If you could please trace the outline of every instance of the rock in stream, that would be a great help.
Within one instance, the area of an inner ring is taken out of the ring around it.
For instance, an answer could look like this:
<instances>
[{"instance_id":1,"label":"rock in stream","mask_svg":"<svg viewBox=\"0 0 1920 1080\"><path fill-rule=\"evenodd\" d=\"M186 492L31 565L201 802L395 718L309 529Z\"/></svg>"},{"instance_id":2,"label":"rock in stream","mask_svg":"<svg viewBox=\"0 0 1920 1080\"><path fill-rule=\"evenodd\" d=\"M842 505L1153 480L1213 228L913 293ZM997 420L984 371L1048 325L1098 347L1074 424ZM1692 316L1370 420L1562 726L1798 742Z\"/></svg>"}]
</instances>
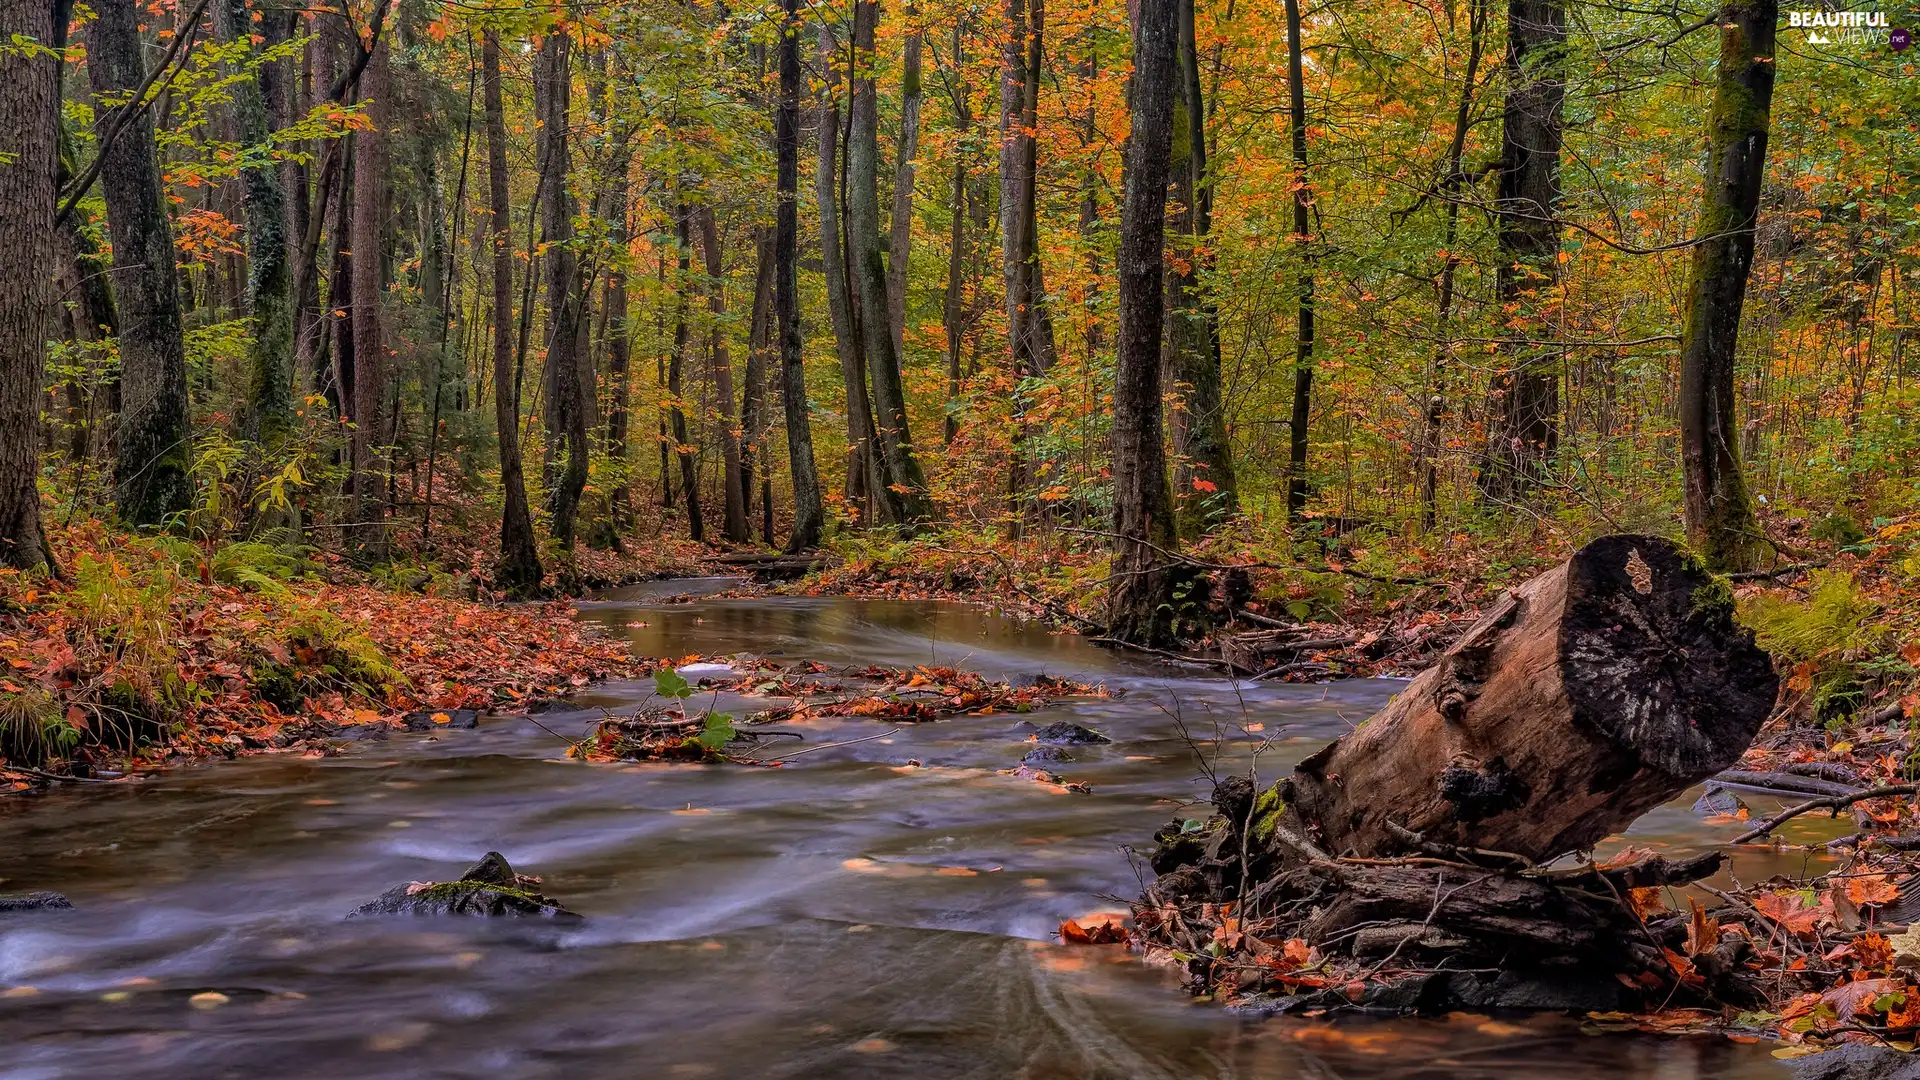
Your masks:
<instances>
[{"instance_id":1,"label":"rock in stream","mask_svg":"<svg viewBox=\"0 0 1920 1080\"><path fill-rule=\"evenodd\" d=\"M490 852L458 880L451 882L414 882L393 887L378 898L353 911L352 916L393 915L542 918L552 920L579 920L581 916L529 887L532 883L516 874L505 858L497 852Z\"/></svg>"},{"instance_id":2,"label":"rock in stream","mask_svg":"<svg viewBox=\"0 0 1920 1080\"><path fill-rule=\"evenodd\" d=\"M47 891L16 893L0 893L0 915L14 913L70 909L74 906L68 898L60 893Z\"/></svg>"}]
</instances>

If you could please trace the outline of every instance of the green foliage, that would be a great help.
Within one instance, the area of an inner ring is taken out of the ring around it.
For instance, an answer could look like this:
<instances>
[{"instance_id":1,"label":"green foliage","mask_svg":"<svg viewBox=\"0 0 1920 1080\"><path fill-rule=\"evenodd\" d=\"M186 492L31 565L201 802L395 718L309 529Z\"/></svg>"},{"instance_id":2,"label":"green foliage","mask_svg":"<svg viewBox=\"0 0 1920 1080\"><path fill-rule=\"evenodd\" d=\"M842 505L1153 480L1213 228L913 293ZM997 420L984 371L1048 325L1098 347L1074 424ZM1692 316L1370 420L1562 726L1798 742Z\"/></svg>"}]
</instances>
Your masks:
<instances>
[{"instance_id":1,"label":"green foliage","mask_svg":"<svg viewBox=\"0 0 1920 1080\"><path fill-rule=\"evenodd\" d=\"M69 753L79 744L83 733L69 721L52 696L37 688L31 687L16 693L0 693L0 758L30 767L38 767Z\"/></svg>"},{"instance_id":2,"label":"green foliage","mask_svg":"<svg viewBox=\"0 0 1920 1080\"><path fill-rule=\"evenodd\" d=\"M1816 717L1831 721L1851 715L1865 695L1864 680L1873 664L1896 643L1893 631L1878 620L1883 606L1865 594L1850 572L1825 571L1814 574L1806 600L1793 600L1774 594L1760 594L1747 601L1740 616L1754 630L1759 645L1795 666L1788 686L1811 691Z\"/></svg>"},{"instance_id":3,"label":"green foliage","mask_svg":"<svg viewBox=\"0 0 1920 1080\"><path fill-rule=\"evenodd\" d=\"M300 603L282 625L278 636L292 662L278 664L285 672L267 669L267 677L279 693L287 692L273 681L284 677L293 680L303 693L330 690L358 693L381 699L390 688L406 684L406 677L375 644L348 621L313 603ZM261 665L255 665L256 677L261 671Z\"/></svg>"},{"instance_id":4,"label":"green foliage","mask_svg":"<svg viewBox=\"0 0 1920 1080\"><path fill-rule=\"evenodd\" d=\"M693 691L687 680L671 668L662 668L654 674L656 692L662 697L683 701L692 696Z\"/></svg>"},{"instance_id":5,"label":"green foliage","mask_svg":"<svg viewBox=\"0 0 1920 1080\"><path fill-rule=\"evenodd\" d=\"M713 753L720 753L736 736L736 730L733 725L734 716L726 713L712 712L706 716L704 728L700 734L693 737L693 741L706 750Z\"/></svg>"}]
</instances>

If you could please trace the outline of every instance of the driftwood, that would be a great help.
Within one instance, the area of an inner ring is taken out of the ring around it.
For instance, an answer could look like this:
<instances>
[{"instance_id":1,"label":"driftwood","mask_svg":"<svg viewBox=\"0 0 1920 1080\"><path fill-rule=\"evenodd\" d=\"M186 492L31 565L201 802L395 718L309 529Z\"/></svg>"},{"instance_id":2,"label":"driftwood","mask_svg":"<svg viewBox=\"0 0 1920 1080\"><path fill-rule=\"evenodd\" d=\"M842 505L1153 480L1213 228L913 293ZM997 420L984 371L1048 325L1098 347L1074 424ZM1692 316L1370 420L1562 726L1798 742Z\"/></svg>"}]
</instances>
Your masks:
<instances>
[{"instance_id":1,"label":"driftwood","mask_svg":"<svg viewBox=\"0 0 1920 1080\"><path fill-rule=\"evenodd\" d=\"M1174 940L1229 900L1239 924L1263 940L1301 938L1321 954L1392 970L1471 969L1524 974L1511 993L1452 980L1421 990L1420 1008L1541 1002L1542 980L1564 987L1569 972L1604 973L1598 996L1676 986L1669 952L1687 932L1673 916L1648 921L1628 899L1633 890L1696 882L1718 870L1718 853L1678 862L1650 855L1607 864L1557 862L1628 826L1638 815L1736 763L1772 707L1777 682L1769 660L1733 622L1728 590L1664 539L1617 535L1590 542L1565 563L1509 593L1406 690L1357 730L1313 755L1264 792L1240 776L1216 786L1212 820L1176 823L1161 831L1151 863L1158 876L1138 909L1147 936ZM1751 996L1740 981L1745 942L1698 943L1686 992L1728 1003ZM1242 967L1221 975L1230 958L1204 961L1204 981L1267 979ZM1830 780L1781 776L1779 783L1825 786Z\"/></svg>"}]
</instances>

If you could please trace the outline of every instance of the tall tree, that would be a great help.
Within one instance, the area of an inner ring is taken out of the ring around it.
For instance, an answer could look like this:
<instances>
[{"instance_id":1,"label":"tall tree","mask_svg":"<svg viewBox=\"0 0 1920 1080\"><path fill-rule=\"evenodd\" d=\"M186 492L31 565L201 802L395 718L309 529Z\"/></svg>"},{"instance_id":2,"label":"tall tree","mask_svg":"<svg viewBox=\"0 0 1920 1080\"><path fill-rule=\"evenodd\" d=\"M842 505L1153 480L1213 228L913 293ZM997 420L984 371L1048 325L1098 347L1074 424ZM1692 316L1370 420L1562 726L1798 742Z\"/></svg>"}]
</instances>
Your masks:
<instances>
[{"instance_id":1,"label":"tall tree","mask_svg":"<svg viewBox=\"0 0 1920 1080\"><path fill-rule=\"evenodd\" d=\"M950 190L950 228L947 277L943 308L948 383L946 412L943 427L943 441L950 446L957 435L961 376L961 355L967 328L963 313L963 296L968 240L970 134L972 129L971 83L966 79L965 42L967 27L965 11L956 14L952 39L952 66L958 81L950 83L956 134Z\"/></svg>"},{"instance_id":2,"label":"tall tree","mask_svg":"<svg viewBox=\"0 0 1920 1080\"><path fill-rule=\"evenodd\" d=\"M777 205L774 245L775 281L774 301L791 476L794 493L794 524L785 550L796 553L819 545L824 514L814 456L798 314L797 279L797 172L800 83L798 0L782 0L783 19L779 49L779 98L775 120Z\"/></svg>"},{"instance_id":3,"label":"tall tree","mask_svg":"<svg viewBox=\"0 0 1920 1080\"><path fill-rule=\"evenodd\" d=\"M1679 407L1686 524L1690 544L1716 570L1752 570L1767 552L1742 470L1735 398L1735 358L1743 303L1754 254L1774 86L1777 0L1730 0L1720 10L1721 49L1708 128L1708 150L1682 339Z\"/></svg>"},{"instance_id":4,"label":"tall tree","mask_svg":"<svg viewBox=\"0 0 1920 1080\"><path fill-rule=\"evenodd\" d=\"M495 569L496 580L510 596L528 596L538 591L543 574L535 542L520 450L518 401L513 376L513 249L506 144L507 138L501 82L501 56L497 31L490 28L483 33L484 103L486 118L493 267L493 390L503 497L500 556Z\"/></svg>"},{"instance_id":5,"label":"tall tree","mask_svg":"<svg viewBox=\"0 0 1920 1080\"><path fill-rule=\"evenodd\" d=\"M154 526L188 507L193 496L189 476L192 434L174 249L160 183L151 113L133 99L148 77L140 54L139 15L133 0L102 0L89 31L89 75L95 95L121 103L96 110L96 127L101 135L101 186L107 205L121 333L119 338L121 402L114 480L116 501L121 517L131 525Z\"/></svg>"},{"instance_id":6,"label":"tall tree","mask_svg":"<svg viewBox=\"0 0 1920 1080\"><path fill-rule=\"evenodd\" d=\"M1417 442L1421 529L1432 530L1437 520L1438 465L1443 446L1441 427L1447 404L1445 389L1453 360L1452 326L1460 255L1455 249L1459 231L1460 191L1463 184L1462 161L1472 118L1472 107L1482 58L1488 0L1470 0L1468 15L1468 52L1456 108L1454 129L1437 188L1445 223L1442 236L1443 262L1436 283L1436 345L1420 436Z\"/></svg>"},{"instance_id":7,"label":"tall tree","mask_svg":"<svg viewBox=\"0 0 1920 1080\"><path fill-rule=\"evenodd\" d=\"M382 251L388 190L387 141L392 118L389 107L390 65L386 41L375 43L372 58L361 78L360 89L370 124L354 133L354 192L351 223L352 271L352 412L351 461L356 507L354 530L360 557L374 562L385 559L388 547L383 447L386 351L381 306L384 289Z\"/></svg>"},{"instance_id":8,"label":"tall tree","mask_svg":"<svg viewBox=\"0 0 1920 1080\"><path fill-rule=\"evenodd\" d=\"M1287 25L1291 148L1293 171L1293 237L1301 267L1297 284L1296 335L1293 396L1289 425L1290 440L1287 507L1289 520L1298 520L1303 514L1308 492L1307 468L1313 382L1315 373L1315 283L1310 220L1312 198L1307 182L1308 153L1301 21L1298 0L1284 0Z\"/></svg>"},{"instance_id":9,"label":"tall tree","mask_svg":"<svg viewBox=\"0 0 1920 1080\"><path fill-rule=\"evenodd\" d=\"M845 391L848 454L845 500L866 519L871 519L876 491L880 489L871 400L853 312L854 293L840 211L839 161L842 114L839 102L840 66L837 40L831 26L823 21L818 28L818 47L822 78L816 175L816 201L819 209L823 267L830 318Z\"/></svg>"},{"instance_id":10,"label":"tall tree","mask_svg":"<svg viewBox=\"0 0 1920 1080\"><path fill-rule=\"evenodd\" d=\"M671 437L679 464L690 538L697 542L704 540L705 529L699 489L699 449L690 443L684 392L684 370L690 345L690 331L688 323L688 285L691 268L691 245L689 231L690 210L683 199L676 207L675 220L678 272L675 279L675 320L672 348L667 367L667 388L670 405Z\"/></svg>"},{"instance_id":11,"label":"tall tree","mask_svg":"<svg viewBox=\"0 0 1920 1080\"><path fill-rule=\"evenodd\" d=\"M892 194L887 273L889 325L895 353L903 357L906 302L912 233L914 188L923 96L922 73L923 32L914 2L909 0L905 7L906 33L903 48L900 133L896 145L896 164Z\"/></svg>"},{"instance_id":12,"label":"tall tree","mask_svg":"<svg viewBox=\"0 0 1920 1080\"><path fill-rule=\"evenodd\" d=\"M1043 65L1045 17L1044 0L1005 0L1007 34L1003 49L1000 91L1002 148L1001 153L1000 212L1005 300L1014 368L1020 376L1041 376L1054 364L1055 341L1038 254L1037 205L1038 94Z\"/></svg>"},{"instance_id":13,"label":"tall tree","mask_svg":"<svg viewBox=\"0 0 1920 1080\"><path fill-rule=\"evenodd\" d=\"M265 89L267 71L252 43L254 26L246 0L217 0L213 5L217 37L230 49L228 65L233 120L243 146L242 169L248 253L247 309L253 333L248 352L246 407L241 428L251 438L273 441L284 435L292 420L293 323L287 209L280 171L271 154L272 117Z\"/></svg>"},{"instance_id":14,"label":"tall tree","mask_svg":"<svg viewBox=\"0 0 1920 1080\"><path fill-rule=\"evenodd\" d=\"M777 357L773 310L774 274L774 237L770 229L755 228L755 283L749 319L748 352L741 395L741 451L740 480L743 504L751 523L756 479L765 487L762 503L763 541L772 544L771 469L764 444L771 422L767 400L769 363Z\"/></svg>"},{"instance_id":15,"label":"tall tree","mask_svg":"<svg viewBox=\"0 0 1920 1080\"><path fill-rule=\"evenodd\" d=\"M0 566L55 569L40 520L38 419L48 326L54 300L52 266L55 254L55 212L59 110L59 58L55 52L55 5L43 0L0 0L0 66L0 180Z\"/></svg>"},{"instance_id":16,"label":"tall tree","mask_svg":"<svg viewBox=\"0 0 1920 1080\"><path fill-rule=\"evenodd\" d=\"M1166 197L1177 73L1178 0L1140 0L1135 23L1134 71L1129 90L1131 129L1124 155L1126 182L1117 264L1119 316L1112 436L1115 536L1108 602L1108 636L1134 644L1157 646L1167 644L1175 634L1176 577L1164 556L1177 543L1163 437L1160 356L1163 315L1163 253Z\"/></svg>"},{"instance_id":17,"label":"tall tree","mask_svg":"<svg viewBox=\"0 0 1920 1080\"><path fill-rule=\"evenodd\" d=\"M1567 41L1564 0L1509 0L1509 32L1506 65L1509 88L1503 118L1496 211L1499 248L1496 293L1505 321L1500 366L1491 387L1484 459L1478 481L1483 498L1504 504L1519 498L1540 482L1558 440L1559 354L1550 323L1559 277L1561 182L1560 178Z\"/></svg>"},{"instance_id":18,"label":"tall tree","mask_svg":"<svg viewBox=\"0 0 1920 1080\"><path fill-rule=\"evenodd\" d=\"M606 199L605 216L613 254L607 270L604 300L609 391L606 453L617 475L609 499L609 536L614 545L631 524L632 494L629 476L631 330L629 310L628 266L630 244L632 125L622 120L615 122L614 147L608 169L611 180ZM615 113L611 97L605 105L608 116ZM625 68L616 64L616 74L624 74Z\"/></svg>"},{"instance_id":19,"label":"tall tree","mask_svg":"<svg viewBox=\"0 0 1920 1080\"><path fill-rule=\"evenodd\" d=\"M709 371L715 399L722 458L722 478L723 534L729 542L742 543L752 540L746 505L747 500L741 462L739 435L734 423L733 404L734 391L731 362L727 341L727 313L725 293L724 260L719 230L711 201L702 201L695 209L706 274L705 285L712 322L709 331Z\"/></svg>"},{"instance_id":20,"label":"tall tree","mask_svg":"<svg viewBox=\"0 0 1920 1080\"><path fill-rule=\"evenodd\" d=\"M901 369L889 328L886 264L880 236L877 180L878 150L878 93L872 70L873 47L879 15L879 0L855 0L852 44L857 59L852 86L848 160L848 245L855 275L856 322L870 380L880 472L883 482L875 495L888 520L910 525L932 516L925 478L912 446Z\"/></svg>"},{"instance_id":21,"label":"tall tree","mask_svg":"<svg viewBox=\"0 0 1920 1080\"><path fill-rule=\"evenodd\" d=\"M550 462L564 450L564 469L551 469L548 503L552 514L552 533L564 549L573 547L580 501L589 475L589 419L594 407L595 390L585 305L585 282L574 245L573 220L578 207L568 185L572 37L569 29L557 25L542 36L536 53L537 102L540 115L540 207L547 293L546 351L542 372Z\"/></svg>"},{"instance_id":22,"label":"tall tree","mask_svg":"<svg viewBox=\"0 0 1920 1080\"><path fill-rule=\"evenodd\" d=\"M1206 111L1200 78L1194 0L1179 0L1179 71L1170 168L1174 203L1167 212L1175 250L1167 265L1166 301L1168 324L1163 344L1163 378L1171 395L1170 436L1177 457L1174 470L1178 526L1183 534L1198 535L1233 514L1237 487L1225 420L1217 315L1201 274L1211 260L1212 178L1208 175Z\"/></svg>"}]
</instances>

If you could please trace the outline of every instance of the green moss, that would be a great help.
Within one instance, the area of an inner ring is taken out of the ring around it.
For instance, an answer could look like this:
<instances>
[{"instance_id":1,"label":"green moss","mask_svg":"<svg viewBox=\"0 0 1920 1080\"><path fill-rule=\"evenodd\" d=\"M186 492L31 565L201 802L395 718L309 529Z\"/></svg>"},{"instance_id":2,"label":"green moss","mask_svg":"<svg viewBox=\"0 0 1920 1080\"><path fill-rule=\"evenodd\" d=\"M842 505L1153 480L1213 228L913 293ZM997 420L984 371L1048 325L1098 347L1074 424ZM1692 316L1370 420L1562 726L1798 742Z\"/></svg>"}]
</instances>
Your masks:
<instances>
[{"instance_id":1,"label":"green moss","mask_svg":"<svg viewBox=\"0 0 1920 1080\"><path fill-rule=\"evenodd\" d=\"M1714 621L1733 618L1737 605L1735 595L1727 578L1717 575L1708 575L1705 581L1692 592L1689 617L1699 617Z\"/></svg>"},{"instance_id":2,"label":"green moss","mask_svg":"<svg viewBox=\"0 0 1920 1080\"><path fill-rule=\"evenodd\" d=\"M1274 838L1281 818L1285 813L1286 805L1280 794L1278 782L1257 796L1254 806L1250 832L1253 840L1263 845L1271 843Z\"/></svg>"}]
</instances>

